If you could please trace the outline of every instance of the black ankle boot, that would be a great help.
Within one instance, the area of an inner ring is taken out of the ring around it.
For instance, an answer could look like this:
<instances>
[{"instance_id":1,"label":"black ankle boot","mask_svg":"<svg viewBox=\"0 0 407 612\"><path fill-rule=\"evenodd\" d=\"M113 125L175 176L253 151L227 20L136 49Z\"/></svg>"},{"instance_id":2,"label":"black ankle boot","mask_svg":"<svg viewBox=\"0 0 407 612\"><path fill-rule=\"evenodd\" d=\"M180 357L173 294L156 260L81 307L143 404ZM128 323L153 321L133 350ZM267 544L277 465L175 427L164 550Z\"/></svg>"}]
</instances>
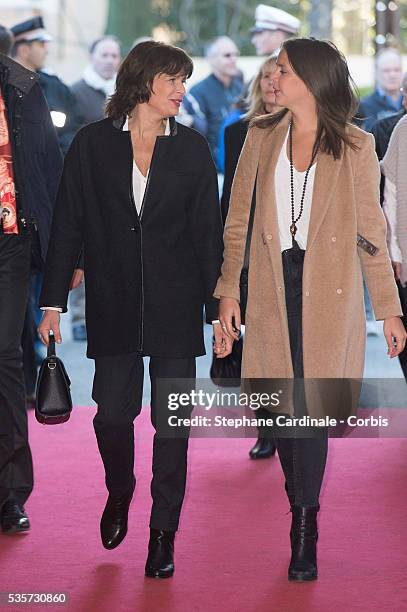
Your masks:
<instances>
[{"instance_id":1,"label":"black ankle boot","mask_svg":"<svg viewBox=\"0 0 407 612\"><path fill-rule=\"evenodd\" d=\"M285 483L285 488L288 499L290 504L290 508L289 512L292 512L295 502L295 496L288 493L288 486L286 481ZM290 539L292 545L293 537L293 526L291 526L290 533Z\"/></svg>"},{"instance_id":2,"label":"black ankle boot","mask_svg":"<svg viewBox=\"0 0 407 612\"><path fill-rule=\"evenodd\" d=\"M290 534L291 540L292 555L288 573L289 580L296 581L309 581L317 578L317 565L316 546L318 537L317 524L317 513L320 507L303 507L294 505L292 508L292 525Z\"/></svg>"},{"instance_id":3,"label":"black ankle boot","mask_svg":"<svg viewBox=\"0 0 407 612\"><path fill-rule=\"evenodd\" d=\"M0 516L0 523L3 533L10 534L28 532L30 528L30 524L26 513L24 507L15 500L7 500L1 509Z\"/></svg>"},{"instance_id":4,"label":"black ankle boot","mask_svg":"<svg viewBox=\"0 0 407 612\"><path fill-rule=\"evenodd\" d=\"M249 452L250 459L263 459L268 458L274 455L276 451L276 447L273 440L268 438L264 438L259 436L255 444Z\"/></svg>"},{"instance_id":5,"label":"black ankle boot","mask_svg":"<svg viewBox=\"0 0 407 612\"><path fill-rule=\"evenodd\" d=\"M110 550L118 546L123 540L127 534L128 518L128 511L133 495L135 484L132 489L126 496L116 497L109 495L100 523L100 530L103 547Z\"/></svg>"},{"instance_id":6,"label":"black ankle boot","mask_svg":"<svg viewBox=\"0 0 407 612\"><path fill-rule=\"evenodd\" d=\"M174 563L173 559L174 551L174 543L175 531L167 531L150 528L150 537L148 549L148 556L145 568L145 574L147 577L160 578L167 578L172 576L174 572Z\"/></svg>"}]
</instances>

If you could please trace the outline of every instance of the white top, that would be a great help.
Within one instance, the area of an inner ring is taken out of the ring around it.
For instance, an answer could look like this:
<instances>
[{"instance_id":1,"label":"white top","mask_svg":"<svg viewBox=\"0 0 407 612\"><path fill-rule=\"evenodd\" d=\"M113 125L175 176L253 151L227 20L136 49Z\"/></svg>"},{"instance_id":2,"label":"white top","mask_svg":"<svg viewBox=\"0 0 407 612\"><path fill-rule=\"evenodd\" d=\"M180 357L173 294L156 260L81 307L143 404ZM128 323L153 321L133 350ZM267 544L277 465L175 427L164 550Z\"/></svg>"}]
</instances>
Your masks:
<instances>
[{"instance_id":1,"label":"white top","mask_svg":"<svg viewBox=\"0 0 407 612\"><path fill-rule=\"evenodd\" d=\"M138 214L140 214L142 204L148 180L149 169L146 176L143 175L139 169L134 159L133 160L133 172L132 176L133 188L133 194L134 200ZM165 136L170 136L170 127L169 118L167 121L165 131ZM128 117L127 117L122 129L124 131L129 131L128 126Z\"/></svg>"},{"instance_id":2,"label":"white top","mask_svg":"<svg viewBox=\"0 0 407 612\"><path fill-rule=\"evenodd\" d=\"M395 184L386 177L385 180L383 209L387 222L388 227L387 236L387 243L391 261L402 263L403 259L397 236L397 192Z\"/></svg>"},{"instance_id":3,"label":"white top","mask_svg":"<svg viewBox=\"0 0 407 612\"><path fill-rule=\"evenodd\" d=\"M287 144L289 131L287 134L283 144L275 170L275 191L281 251L292 248L292 237L290 231L290 227L292 223L291 214L291 192L290 163L287 154ZM303 212L300 219L296 224L297 228L295 239L301 249L306 250L312 199L314 180L316 168L316 161L309 171L306 190L304 199ZM306 172L298 172L294 167L294 214L296 219L299 213L301 199L305 176Z\"/></svg>"}]
</instances>

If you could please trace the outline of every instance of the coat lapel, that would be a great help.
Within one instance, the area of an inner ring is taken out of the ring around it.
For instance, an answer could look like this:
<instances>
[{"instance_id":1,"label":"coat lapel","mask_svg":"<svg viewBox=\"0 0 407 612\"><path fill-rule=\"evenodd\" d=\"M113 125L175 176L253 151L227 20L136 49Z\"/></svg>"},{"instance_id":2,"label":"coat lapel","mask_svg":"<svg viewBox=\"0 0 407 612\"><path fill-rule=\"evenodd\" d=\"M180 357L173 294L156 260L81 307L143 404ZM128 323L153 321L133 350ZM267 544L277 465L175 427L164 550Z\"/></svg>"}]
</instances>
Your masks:
<instances>
[{"instance_id":1,"label":"coat lapel","mask_svg":"<svg viewBox=\"0 0 407 612\"><path fill-rule=\"evenodd\" d=\"M307 251L311 248L321 226L332 200L332 197L335 192L340 169L342 164L342 157L338 160L334 160L333 156L319 151L317 158L317 164L314 181L313 193L307 244Z\"/></svg>"},{"instance_id":2,"label":"coat lapel","mask_svg":"<svg viewBox=\"0 0 407 612\"><path fill-rule=\"evenodd\" d=\"M262 222L263 239L267 245L273 268L278 284L282 284L283 280L283 275L281 259L281 250L279 236L279 231L275 193L275 170L279 155L286 136L290 120L290 114L288 113L273 130L269 130L263 140L259 159L257 192L256 194L259 205ZM273 237L270 240L266 237L270 235Z\"/></svg>"}]
</instances>

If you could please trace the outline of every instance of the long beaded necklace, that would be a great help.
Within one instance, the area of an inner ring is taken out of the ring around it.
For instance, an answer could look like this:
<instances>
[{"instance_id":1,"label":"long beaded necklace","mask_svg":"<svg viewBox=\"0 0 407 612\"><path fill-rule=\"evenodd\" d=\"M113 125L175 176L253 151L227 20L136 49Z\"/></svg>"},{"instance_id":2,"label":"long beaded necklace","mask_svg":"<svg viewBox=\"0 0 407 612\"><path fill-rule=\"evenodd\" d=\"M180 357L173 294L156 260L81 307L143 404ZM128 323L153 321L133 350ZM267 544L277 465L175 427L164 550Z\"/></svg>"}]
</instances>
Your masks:
<instances>
[{"instance_id":1,"label":"long beaded necklace","mask_svg":"<svg viewBox=\"0 0 407 612\"><path fill-rule=\"evenodd\" d=\"M294 173L293 162L292 139L292 122L290 122L289 131L289 139L290 171L291 193L291 218L292 222L290 228L290 232L292 236L292 240L294 241L297 230L297 223L302 216L307 183L309 172L314 162L316 155L316 151L314 151L309 165L306 171L304 181L301 199L300 204L300 210L298 215L295 220L294 195Z\"/></svg>"}]
</instances>

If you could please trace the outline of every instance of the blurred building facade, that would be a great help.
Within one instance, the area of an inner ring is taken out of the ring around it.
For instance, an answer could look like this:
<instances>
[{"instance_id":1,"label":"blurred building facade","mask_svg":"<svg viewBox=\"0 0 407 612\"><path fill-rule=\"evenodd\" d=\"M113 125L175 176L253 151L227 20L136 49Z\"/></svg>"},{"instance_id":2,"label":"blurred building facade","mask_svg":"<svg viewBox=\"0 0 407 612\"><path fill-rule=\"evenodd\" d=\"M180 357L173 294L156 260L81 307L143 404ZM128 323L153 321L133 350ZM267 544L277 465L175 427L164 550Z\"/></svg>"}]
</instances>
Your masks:
<instances>
[{"instance_id":1,"label":"blurred building facade","mask_svg":"<svg viewBox=\"0 0 407 612\"><path fill-rule=\"evenodd\" d=\"M49 58L48 65L62 76L68 83L77 80L88 60L88 48L90 43L104 32L106 21L108 0L0 0L0 23L9 27L34 15L42 15L47 29L54 39L49 48Z\"/></svg>"},{"instance_id":2,"label":"blurred building facade","mask_svg":"<svg viewBox=\"0 0 407 612\"><path fill-rule=\"evenodd\" d=\"M105 33L109 0L0 0L0 23L9 26L37 14L41 14L44 18L47 29L54 38L50 46L48 66L64 78L69 84L79 78L88 60L88 46L94 39ZM400 26L403 34L406 25L404 11L407 11L407 0L396 2L392 0L332 0L328 0L333 7L332 14L332 39L347 56L353 77L360 87L367 87L373 85L374 69L372 58L375 50L375 29L378 16L385 8L398 9L400 16ZM303 15L304 23L302 34L309 35L309 27L306 16L310 6L310 0L287 0L285 8L290 12L290 7L300 7L299 16ZM259 66L260 59L254 56L240 58L239 65L246 78L250 79ZM196 57L194 73L190 81L191 85L206 76L209 72L206 59ZM162 39L168 39L168 32L163 32ZM387 43L397 43L397 40L387 39ZM159 35L159 27L153 34ZM148 10L147 0L144 9ZM118 32L108 32L118 35ZM151 31L144 34L151 35Z\"/></svg>"}]
</instances>

